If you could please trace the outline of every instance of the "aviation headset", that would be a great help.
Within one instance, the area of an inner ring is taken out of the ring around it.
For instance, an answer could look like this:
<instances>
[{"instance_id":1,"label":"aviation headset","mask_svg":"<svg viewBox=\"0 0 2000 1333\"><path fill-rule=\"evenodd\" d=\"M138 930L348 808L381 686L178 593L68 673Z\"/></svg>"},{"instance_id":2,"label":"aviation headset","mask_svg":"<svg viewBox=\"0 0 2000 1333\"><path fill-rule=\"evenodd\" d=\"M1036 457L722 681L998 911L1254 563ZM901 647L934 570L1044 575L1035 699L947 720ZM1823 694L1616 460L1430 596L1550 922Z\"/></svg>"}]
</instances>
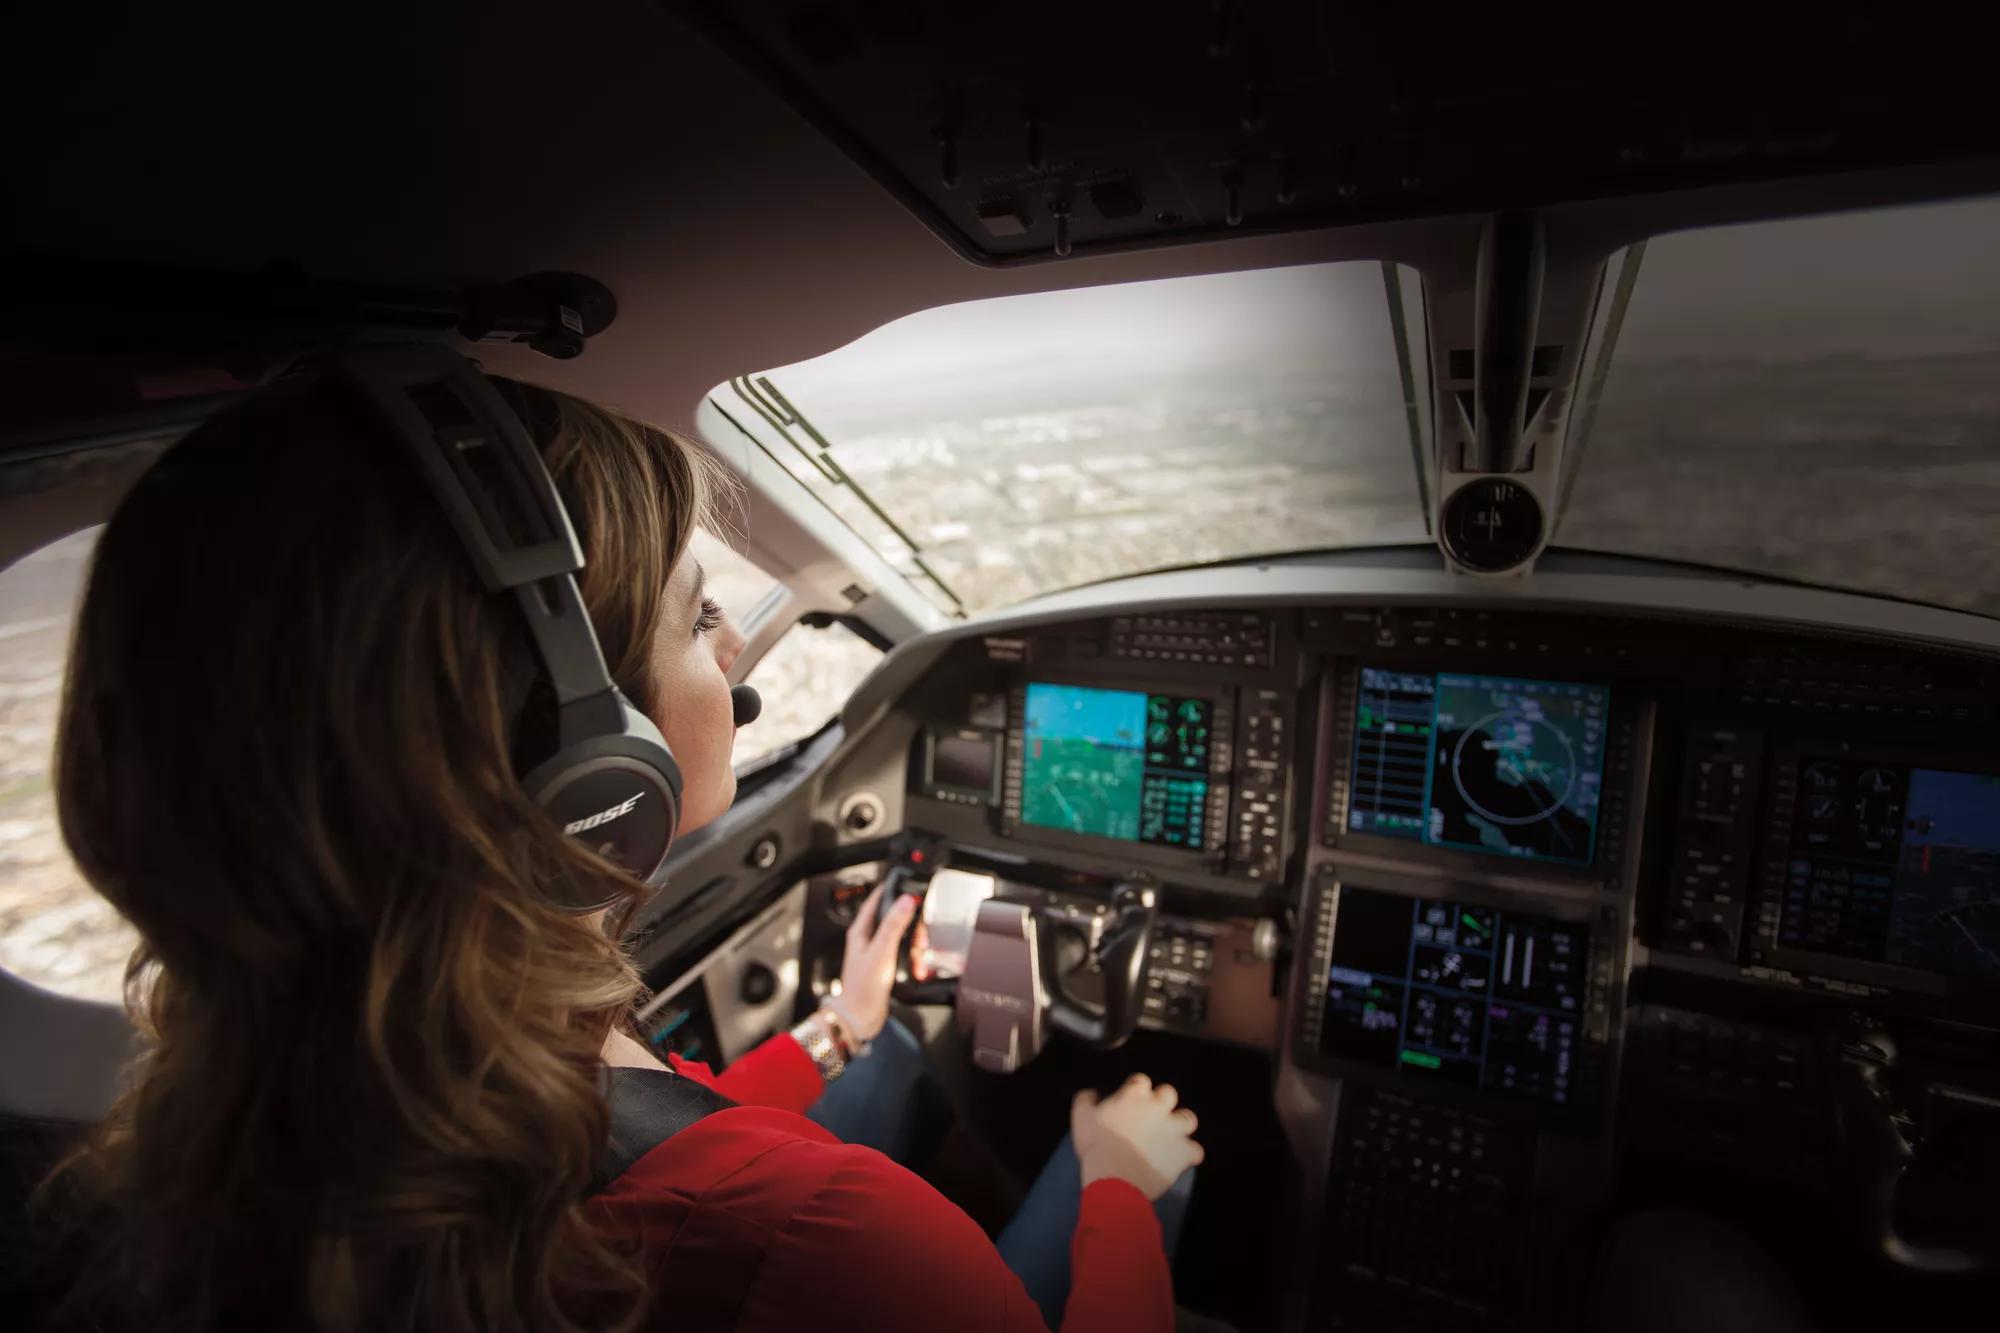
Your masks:
<instances>
[{"instance_id":1,"label":"aviation headset","mask_svg":"<svg viewBox=\"0 0 2000 1333\"><path fill-rule=\"evenodd\" d=\"M652 887L660 884L679 819L684 778L660 730L613 684L574 577L585 565L578 538L543 458L519 418L476 364L446 347L417 343L356 347L314 359L311 365L330 381L349 385L409 456L449 521L480 580L491 593L512 593L521 610L542 678L551 686L558 708L556 750L520 776L526 791L564 830ZM739 685L731 691L735 725L751 722L762 707L754 688ZM608 901L558 904L576 912L598 911Z\"/></svg>"}]
</instances>

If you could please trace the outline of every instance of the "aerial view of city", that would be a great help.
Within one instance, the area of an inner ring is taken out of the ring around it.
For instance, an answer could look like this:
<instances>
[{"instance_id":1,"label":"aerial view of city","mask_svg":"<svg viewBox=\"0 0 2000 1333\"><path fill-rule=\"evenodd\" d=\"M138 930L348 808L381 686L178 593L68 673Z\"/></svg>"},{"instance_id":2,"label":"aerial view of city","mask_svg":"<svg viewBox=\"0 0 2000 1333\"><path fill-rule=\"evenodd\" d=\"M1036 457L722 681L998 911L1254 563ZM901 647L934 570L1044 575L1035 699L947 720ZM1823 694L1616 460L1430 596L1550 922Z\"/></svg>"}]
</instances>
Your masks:
<instances>
[{"instance_id":1,"label":"aerial view of city","mask_svg":"<svg viewBox=\"0 0 2000 1333\"><path fill-rule=\"evenodd\" d=\"M75 596L93 544L94 532L62 540L0 573L0 966L54 990L109 1001L119 996L124 965L137 939L127 923L78 876L59 837L49 768Z\"/></svg>"}]
</instances>

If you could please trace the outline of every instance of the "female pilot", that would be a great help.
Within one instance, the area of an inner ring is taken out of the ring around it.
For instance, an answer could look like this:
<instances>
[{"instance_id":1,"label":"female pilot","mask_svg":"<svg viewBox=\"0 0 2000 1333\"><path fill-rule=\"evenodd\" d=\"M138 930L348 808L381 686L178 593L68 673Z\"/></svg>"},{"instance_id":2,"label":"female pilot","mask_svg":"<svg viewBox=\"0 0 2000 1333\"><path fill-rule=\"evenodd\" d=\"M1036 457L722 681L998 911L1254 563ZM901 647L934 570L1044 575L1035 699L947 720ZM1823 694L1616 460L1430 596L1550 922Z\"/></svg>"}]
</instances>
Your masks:
<instances>
[{"instance_id":1,"label":"female pilot","mask_svg":"<svg viewBox=\"0 0 2000 1333\"><path fill-rule=\"evenodd\" d=\"M88 879L141 930L127 1000L150 1040L125 1097L44 1192L66 1217L67 1321L92 1328L360 1330L871 1329L1171 1328L1174 1310L1156 1199L1200 1159L1193 1115L1143 1079L1072 1106L1072 1137L997 1248L963 1212L879 1151L846 1143L800 1114L867 1068L907 1035L887 1023L888 991L911 902L898 903L881 933L851 932L839 999L713 1078L700 1066L661 1063L628 1029L641 982L618 941L646 890L554 825L515 776L551 745L552 705L516 605L487 591L410 461L341 383L300 373L250 395L172 448L127 497L102 536L77 626L57 750L64 834ZM495 380L544 454L587 554L580 589L614 681L662 730L684 774L683 833L716 818L732 800L730 666L743 646L685 553L714 488L713 464L690 443L558 393ZM615 1118L606 1090L633 1069L654 1084L710 1097L710 1112L624 1159L607 1153ZM864 1104L821 1119L846 1124L897 1108ZM609 912L578 916L555 902L613 901Z\"/></svg>"}]
</instances>

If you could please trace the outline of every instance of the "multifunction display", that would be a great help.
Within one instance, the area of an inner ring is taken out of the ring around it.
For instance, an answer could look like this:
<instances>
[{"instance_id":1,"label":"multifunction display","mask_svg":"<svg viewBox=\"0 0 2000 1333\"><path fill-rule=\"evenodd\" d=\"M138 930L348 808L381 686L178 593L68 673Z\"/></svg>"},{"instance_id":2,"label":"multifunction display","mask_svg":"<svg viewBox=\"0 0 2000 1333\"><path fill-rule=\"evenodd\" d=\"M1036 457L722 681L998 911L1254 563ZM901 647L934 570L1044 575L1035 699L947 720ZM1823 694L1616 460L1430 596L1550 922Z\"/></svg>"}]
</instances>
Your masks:
<instances>
[{"instance_id":1,"label":"multifunction display","mask_svg":"<svg viewBox=\"0 0 2000 1333\"><path fill-rule=\"evenodd\" d=\"M1019 822L1074 833L1191 850L1205 849L1210 785L1212 703L1208 698L1031 682L1025 687Z\"/></svg>"},{"instance_id":2,"label":"multifunction display","mask_svg":"<svg viewBox=\"0 0 2000 1333\"><path fill-rule=\"evenodd\" d=\"M1779 943L1786 948L1959 975L2000 976L2000 776L1848 759L1803 759L1779 928Z\"/></svg>"},{"instance_id":3,"label":"multifunction display","mask_svg":"<svg viewBox=\"0 0 2000 1333\"><path fill-rule=\"evenodd\" d=\"M1579 864L1592 862L1601 798L1611 692L1603 686L1448 673L1418 673L1362 668L1355 732L1348 830L1497 854Z\"/></svg>"},{"instance_id":4,"label":"multifunction display","mask_svg":"<svg viewBox=\"0 0 2000 1333\"><path fill-rule=\"evenodd\" d=\"M1348 886L1340 894L1321 1030L1321 1053L1433 1079L1564 1106L1576 1095L1576 1066L1587 1004L1590 938L1586 927L1545 917L1440 899L1416 899Z\"/></svg>"}]
</instances>

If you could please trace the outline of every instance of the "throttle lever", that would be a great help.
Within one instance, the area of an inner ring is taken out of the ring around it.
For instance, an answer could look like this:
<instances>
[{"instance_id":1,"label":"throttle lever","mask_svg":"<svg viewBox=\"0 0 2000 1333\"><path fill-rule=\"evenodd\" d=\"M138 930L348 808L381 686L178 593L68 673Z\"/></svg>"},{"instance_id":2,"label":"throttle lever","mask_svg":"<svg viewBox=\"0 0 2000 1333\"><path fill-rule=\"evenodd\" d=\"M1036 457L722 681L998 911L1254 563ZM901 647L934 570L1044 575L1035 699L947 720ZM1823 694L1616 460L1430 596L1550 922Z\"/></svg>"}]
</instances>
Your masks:
<instances>
[{"instance_id":1,"label":"throttle lever","mask_svg":"<svg viewBox=\"0 0 2000 1333\"><path fill-rule=\"evenodd\" d=\"M885 875L873 925L879 931L900 897L907 892L916 896L919 904L898 946L897 974L892 986L892 996L900 1002L913 1005L951 1005L956 999L958 983L955 978L919 981L908 974L910 947L933 876L950 863L950 846L942 837L914 830L905 830L891 841L891 866Z\"/></svg>"},{"instance_id":2,"label":"throttle lever","mask_svg":"<svg viewBox=\"0 0 2000 1333\"><path fill-rule=\"evenodd\" d=\"M920 908L935 872L949 864L950 847L941 837L912 830L907 830L895 836L891 844L891 865L885 876L873 926L878 930L904 892L917 895Z\"/></svg>"}]
</instances>

